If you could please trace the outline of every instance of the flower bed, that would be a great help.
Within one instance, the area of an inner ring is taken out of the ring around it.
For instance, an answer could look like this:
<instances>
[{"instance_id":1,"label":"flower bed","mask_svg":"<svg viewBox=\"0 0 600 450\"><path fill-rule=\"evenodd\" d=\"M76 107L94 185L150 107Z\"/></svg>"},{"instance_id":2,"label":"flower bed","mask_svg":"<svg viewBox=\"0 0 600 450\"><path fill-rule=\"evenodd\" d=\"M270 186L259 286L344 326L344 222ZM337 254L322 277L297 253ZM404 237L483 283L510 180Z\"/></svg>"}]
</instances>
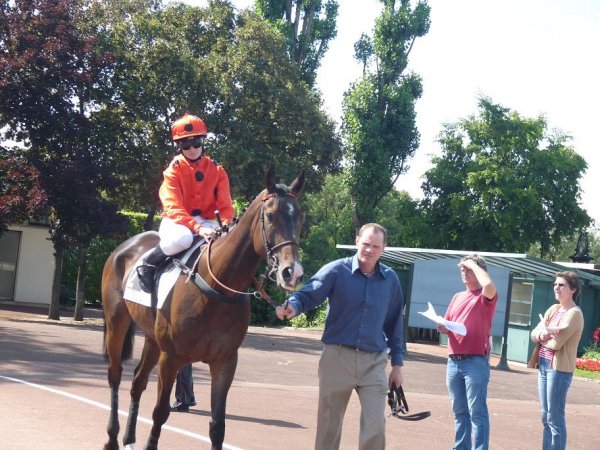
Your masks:
<instances>
[{"instance_id":1,"label":"flower bed","mask_svg":"<svg viewBox=\"0 0 600 450\"><path fill-rule=\"evenodd\" d=\"M593 359L581 358L577 358L576 363L576 367L579 369L596 372L600 372L600 361Z\"/></svg>"}]
</instances>

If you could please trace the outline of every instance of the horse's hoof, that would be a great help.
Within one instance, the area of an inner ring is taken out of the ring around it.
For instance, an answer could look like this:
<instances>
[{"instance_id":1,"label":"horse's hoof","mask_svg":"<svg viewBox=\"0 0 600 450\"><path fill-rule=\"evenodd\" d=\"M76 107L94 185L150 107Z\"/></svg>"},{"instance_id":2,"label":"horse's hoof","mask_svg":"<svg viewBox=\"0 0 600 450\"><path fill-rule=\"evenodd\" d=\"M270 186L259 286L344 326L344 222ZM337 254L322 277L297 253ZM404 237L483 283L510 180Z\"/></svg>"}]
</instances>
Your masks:
<instances>
[{"instance_id":1,"label":"horse's hoof","mask_svg":"<svg viewBox=\"0 0 600 450\"><path fill-rule=\"evenodd\" d=\"M135 445L133 442L132 444L128 444L123 448L126 450L135 450Z\"/></svg>"}]
</instances>

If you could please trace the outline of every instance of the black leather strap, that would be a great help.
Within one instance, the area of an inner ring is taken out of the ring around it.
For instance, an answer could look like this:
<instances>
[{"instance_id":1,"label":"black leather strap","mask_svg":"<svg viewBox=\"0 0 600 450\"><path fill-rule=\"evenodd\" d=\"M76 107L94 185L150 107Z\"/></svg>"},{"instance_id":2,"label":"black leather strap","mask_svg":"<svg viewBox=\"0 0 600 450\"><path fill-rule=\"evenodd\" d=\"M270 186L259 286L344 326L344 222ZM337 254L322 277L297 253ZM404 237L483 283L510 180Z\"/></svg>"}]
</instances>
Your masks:
<instances>
[{"instance_id":1,"label":"black leather strap","mask_svg":"<svg viewBox=\"0 0 600 450\"><path fill-rule=\"evenodd\" d=\"M241 295L231 296L226 295L218 292L208 285L204 279L196 272L193 276L193 282L198 286L200 290L204 293L210 298L227 303L237 304L241 304L250 301L254 297L253 293L245 293Z\"/></svg>"}]
</instances>

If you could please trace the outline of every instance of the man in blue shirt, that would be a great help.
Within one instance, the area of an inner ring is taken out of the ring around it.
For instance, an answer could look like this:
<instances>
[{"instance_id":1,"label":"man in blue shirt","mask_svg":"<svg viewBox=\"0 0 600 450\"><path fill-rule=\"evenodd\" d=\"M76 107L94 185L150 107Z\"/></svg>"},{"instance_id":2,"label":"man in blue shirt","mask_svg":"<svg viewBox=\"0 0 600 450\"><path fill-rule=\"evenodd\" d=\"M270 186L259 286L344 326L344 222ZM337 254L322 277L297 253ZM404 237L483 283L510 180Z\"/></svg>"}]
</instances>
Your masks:
<instances>
[{"instance_id":1,"label":"man in blue shirt","mask_svg":"<svg viewBox=\"0 0 600 450\"><path fill-rule=\"evenodd\" d=\"M402 385L403 345L403 313L404 301L399 279L393 270L379 261L387 242L387 230L378 224L372 223L362 226L356 238L357 251L354 256L336 260L325 265L277 311L279 319L290 318L319 306L327 298L329 302L329 309L322 338L323 350L319 365L319 400L315 450L339 449L344 414L352 391L356 389L361 405L359 450L376 450L385 448L385 406L388 389L393 382L398 386ZM385 377L389 350L392 367L389 377Z\"/></svg>"}]
</instances>

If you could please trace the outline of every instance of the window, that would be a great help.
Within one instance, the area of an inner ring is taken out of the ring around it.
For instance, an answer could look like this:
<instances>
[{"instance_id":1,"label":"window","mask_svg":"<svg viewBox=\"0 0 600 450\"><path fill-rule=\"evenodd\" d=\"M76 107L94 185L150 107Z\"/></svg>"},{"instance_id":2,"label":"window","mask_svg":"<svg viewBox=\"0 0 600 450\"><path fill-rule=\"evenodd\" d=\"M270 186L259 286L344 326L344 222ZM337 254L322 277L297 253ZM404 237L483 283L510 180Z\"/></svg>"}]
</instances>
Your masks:
<instances>
[{"instance_id":1,"label":"window","mask_svg":"<svg viewBox=\"0 0 600 450\"><path fill-rule=\"evenodd\" d=\"M509 323L514 325L529 326L530 322L533 294L533 280L519 279L513 279L509 319Z\"/></svg>"},{"instance_id":2,"label":"window","mask_svg":"<svg viewBox=\"0 0 600 450\"><path fill-rule=\"evenodd\" d=\"M21 236L21 232L8 230L0 236L0 300L14 300L14 287L19 246Z\"/></svg>"}]
</instances>

